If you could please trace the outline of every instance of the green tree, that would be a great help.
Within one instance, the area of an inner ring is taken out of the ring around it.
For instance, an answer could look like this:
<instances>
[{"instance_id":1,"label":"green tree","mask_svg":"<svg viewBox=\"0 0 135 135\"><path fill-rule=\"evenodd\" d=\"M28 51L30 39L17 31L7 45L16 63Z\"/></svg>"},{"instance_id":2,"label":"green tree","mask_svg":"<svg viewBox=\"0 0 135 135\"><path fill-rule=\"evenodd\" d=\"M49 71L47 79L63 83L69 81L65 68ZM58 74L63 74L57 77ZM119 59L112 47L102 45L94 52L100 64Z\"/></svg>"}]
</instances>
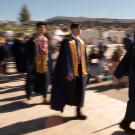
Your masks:
<instances>
[{"instance_id":1,"label":"green tree","mask_svg":"<svg viewBox=\"0 0 135 135\"><path fill-rule=\"evenodd\" d=\"M19 20L21 22L25 22L30 20L30 14L28 8L26 4L24 4L21 10Z\"/></svg>"}]
</instances>

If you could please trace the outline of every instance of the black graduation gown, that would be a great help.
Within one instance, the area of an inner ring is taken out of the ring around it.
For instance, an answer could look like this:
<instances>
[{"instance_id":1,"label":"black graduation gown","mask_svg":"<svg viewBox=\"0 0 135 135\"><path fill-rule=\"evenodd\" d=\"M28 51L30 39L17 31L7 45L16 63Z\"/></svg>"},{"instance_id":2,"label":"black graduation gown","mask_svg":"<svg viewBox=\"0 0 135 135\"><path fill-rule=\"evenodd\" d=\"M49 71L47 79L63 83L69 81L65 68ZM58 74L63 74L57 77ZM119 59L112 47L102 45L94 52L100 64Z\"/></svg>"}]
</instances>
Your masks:
<instances>
[{"instance_id":1,"label":"black graduation gown","mask_svg":"<svg viewBox=\"0 0 135 135\"><path fill-rule=\"evenodd\" d=\"M61 44L60 52L57 60L53 75L52 87L51 100L51 109L53 109L59 111L63 111L64 107L66 104L76 106L82 107L84 103L85 88L87 83L87 76L83 76L82 78L81 68L81 64L79 67L79 77L75 77L73 71L73 67L71 57L71 53L69 49L68 39L64 39ZM69 73L70 73L72 77L73 77L71 81L66 80L65 77ZM86 69L88 65L86 62ZM87 60L85 60L86 61L87 63ZM86 59L86 55L85 58Z\"/></svg>"},{"instance_id":2,"label":"black graduation gown","mask_svg":"<svg viewBox=\"0 0 135 135\"><path fill-rule=\"evenodd\" d=\"M13 55L15 59L17 71L20 72L26 72L26 58L25 55L26 57L25 52L25 45L26 44L22 43L23 42L17 39L15 39L13 44L12 49Z\"/></svg>"},{"instance_id":3,"label":"black graduation gown","mask_svg":"<svg viewBox=\"0 0 135 135\"><path fill-rule=\"evenodd\" d=\"M117 78L120 78L124 76L125 75L127 75L129 79L129 99L127 105L125 117L124 119L125 119L129 121L135 121L135 48L134 43L127 52L118 66L115 71L114 74Z\"/></svg>"},{"instance_id":4,"label":"black graduation gown","mask_svg":"<svg viewBox=\"0 0 135 135\"><path fill-rule=\"evenodd\" d=\"M36 52L36 45L34 41L33 42L34 38L34 37L30 39L26 44L26 48L27 62L27 70L26 87L26 91L33 91L37 93L43 94L45 97L47 90L48 86L51 82L52 66L51 53L51 49L49 44L48 47L48 71L44 73L40 73L36 72L36 66L35 62Z\"/></svg>"}]
</instances>

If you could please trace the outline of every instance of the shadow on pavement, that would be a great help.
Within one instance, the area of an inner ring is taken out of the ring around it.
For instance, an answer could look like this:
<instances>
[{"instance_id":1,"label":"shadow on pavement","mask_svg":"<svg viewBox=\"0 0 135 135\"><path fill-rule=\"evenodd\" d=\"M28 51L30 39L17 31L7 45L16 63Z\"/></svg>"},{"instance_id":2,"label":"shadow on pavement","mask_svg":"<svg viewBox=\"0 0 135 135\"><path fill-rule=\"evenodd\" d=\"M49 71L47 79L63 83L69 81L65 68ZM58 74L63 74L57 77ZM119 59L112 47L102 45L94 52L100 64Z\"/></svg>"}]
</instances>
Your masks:
<instances>
[{"instance_id":1,"label":"shadow on pavement","mask_svg":"<svg viewBox=\"0 0 135 135\"><path fill-rule=\"evenodd\" d=\"M6 76L2 79L0 79L0 83L6 83L19 81L23 81L25 78L25 74L11 74L10 76Z\"/></svg>"},{"instance_id":2,"label":"shadow on pavement","mask_svg":"<svg viewBox=\"0 0 135 135\"><path fill-rule=\"evenodd\" d=\"M0 113L4 113L11 112L18 110L19 110L31 107L35 105L38 105L42 103L32 104L28 104L21 101L17 101L19 102L8 103L10 104L2 105L0 108Z\"/></svg>"},{"instance_id":3,"label":"shadow on pavement","mask_svg":"<svg viewBox=\"0 0 135 135\"><path fill-rule=\"evenodd\" d=\"M94 134L107 129L113 127L117 125L119 125L119 123L115 123L115 124L110 125L101 129L97 130L91 133Z\"/></svg>"},{"instance_id":4,"label":"shadow on pavement","mask_svg":"<svg viewBox=\"0 0 135 135\"><path fill-rule=\"evenodd\" d=\"M96 90L96 92L101 92L113 89L116 89L115 86L114 86L110 84L109 85L105 84L106 85L94 86L95 87L90 86L90 87L86 89L88 90Z\"/></svg>"},{"instance_id":5,"label":"shadow on pavement","mask_svg":"<svg viewBox=\"0 0 135 135\"><path fill-rule=\"evenodd\" d=\"M11 101L19 100L24 99L27 97L24 95L20 95L22 96L11 97L3 99L0 100L0 102Z\"/></svg>"},{"instance_id":6,"label":"shadow on pavement","mask_svg":"<svg viewBox=\"0 0 135 135\"><path fill-rule=\"evenodd\" d=\"M10 86L4 87L0 87L0 90L3 90L1 91L0 92L0 94L4 94L14 92L20 91L24 90L24 85L18 85L20 86L8 87Z\"/></svg>"},{"instance_id":7,"label":"shadow on pavement","mask_svg":"<svg viewBox=\"0 0 135 135\"><path fill-rule=\"evenodd\" d=\"M112 134L113 135L134 135L135 133L127 133L123 131L117 131Z\"/></svg>"},{"instance_id":8,"label":"shadow on pavement","mask_svg":"<svg viewBox=\"0 0 135 135\"><path fill-rule=\"evenodd\" d=\"M61 124L63 124L71 120L74 120L74 117L66 117L54 116L50 116L48 117L44 117L40 118L27 121L15 123L16 124L9 125L1 128L0 130L0 134L3 135L9 135L7 134L14 135L20 135L25 134L36 131L49 128L60 125ZM49 121L54 123L52 125L49 123L50 122ZM54 120L54 121L50 121L52 120ZM56 119L58 121L55 121ZM48 124L50 125L47 125Z\"/></svg>"},{"instance_id":9,"label":"shadow on pavement","mask_svg":"<svg viewBox=\"0 0 135 135\"><path fill-rule=\"evenodd\" d=\"M112 84L107 85L107 84L103 85L97 86L87 88L87 90L95 90L95 92L101 92L110 90L114 89L118 90L122 88L126 88L124 87L116 86Z\"/></svg>"}]
</instances>

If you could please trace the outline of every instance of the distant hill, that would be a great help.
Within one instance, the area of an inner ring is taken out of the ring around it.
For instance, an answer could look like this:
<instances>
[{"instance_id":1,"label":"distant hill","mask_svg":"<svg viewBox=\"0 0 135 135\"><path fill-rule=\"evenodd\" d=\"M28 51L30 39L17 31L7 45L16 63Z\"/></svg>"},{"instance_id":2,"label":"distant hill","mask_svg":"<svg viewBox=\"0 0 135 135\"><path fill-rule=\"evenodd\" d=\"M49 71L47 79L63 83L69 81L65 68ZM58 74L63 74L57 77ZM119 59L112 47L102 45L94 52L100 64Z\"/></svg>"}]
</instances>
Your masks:
<instances>
[{"instance_id":1,"label":"distant hill","mask_svg":"<svg viewBox=\"0 0 135 135\"><path fill-rule=\"evenodd\" d=\"M117 19L103 18L94 18L80 17L70 17L59 16L55 17L48 19L47 20L48 23L65 23L63 22L68 23L74 22L85 23L93 22L104 23L116 23L114 22L121 23L135 23L135 19Z\"/></svg>"},{"instance_id":2,"label":"distant hill","mask_svg":"<svg viewBox=\"0 0 135 135\"><path fill-rule=\"evenodd\" d=\"M83 24L81 25L85 27L88 28L86 27L101 26L106 27L113 26L127 28L130 26L135 26L135 19L120 19L104 18L90 18L82 16L78 17L73 17L59 16L55 16L57 17L50 18L46 20L42 21L45 22L47 22L47 24L56 26L62 24L66 25L64 26L68 26L73 22L77 22L81 24ZM0 20L0 24L2 28L4 23L4 25L7 24L18 24L18 22L14 21L6 21ZM37 20L30 20L32 21L28 21L21 24L26 25L30 26L29 25L33 26L39 21Z\"/></svg>"},{"instance_id":3,"label":"distant hill","mask_svg":"<svg viewBox=\"0 0 135 135\"><path fill-rule=\"evenodd\" d=\"M54 17L46 20L48 21L46 22L51 22L59 20L60 21L66 20L70 22L83 22L88 20L88 18L82 17L68 17L60 16L56 16L58 17Z\"/></svg>"}]
</instances>

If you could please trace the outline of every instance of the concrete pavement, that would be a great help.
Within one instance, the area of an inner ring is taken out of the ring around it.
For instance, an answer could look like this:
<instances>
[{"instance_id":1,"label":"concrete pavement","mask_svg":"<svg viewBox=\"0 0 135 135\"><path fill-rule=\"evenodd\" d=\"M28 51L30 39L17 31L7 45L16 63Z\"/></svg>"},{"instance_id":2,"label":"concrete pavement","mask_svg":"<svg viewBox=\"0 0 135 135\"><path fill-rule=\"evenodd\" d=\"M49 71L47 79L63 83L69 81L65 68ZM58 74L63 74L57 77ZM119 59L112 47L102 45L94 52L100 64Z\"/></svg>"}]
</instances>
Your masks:
<instances>
[{"instance_id":1,"label":"concrete pavement","mask_svg":"<svg viewBox=\"0 0 135 135\"><path fill-rule=\"evenodd\" d=\"M88 116L88 120L74 120L73 117L75 114L75 107L67 106L66 105L64 113L62 113L55 111L49 109L51 108L47 105L43 105L41 96L34 95L30 101L25 100L24 83L24 79L16 79L16 80L3 83L0 84L0 135L83 135L128 135L121 130L118 126L118 124L124 116L126 105L127 104L123 102L112 98L92 90L87 90L86 95L85 101L85 105L82 111ZM134 123L132 126L135 127ZM54 123L51 122L54 121Z\"/></svg>"}]
</instances>

